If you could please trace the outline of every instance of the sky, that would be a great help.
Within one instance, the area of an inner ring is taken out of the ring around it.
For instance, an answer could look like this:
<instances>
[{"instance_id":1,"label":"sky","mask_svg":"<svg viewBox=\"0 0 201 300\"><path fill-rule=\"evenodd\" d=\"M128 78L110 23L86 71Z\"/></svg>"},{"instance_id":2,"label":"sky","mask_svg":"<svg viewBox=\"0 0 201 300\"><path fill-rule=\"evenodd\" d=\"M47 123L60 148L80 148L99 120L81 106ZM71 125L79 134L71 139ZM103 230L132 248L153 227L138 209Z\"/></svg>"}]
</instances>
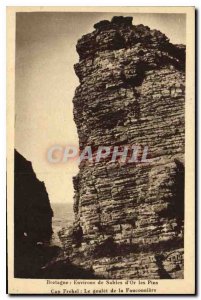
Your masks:
<instances>
[{"instance_id":1,"label":"sky","mask_svg":"<svg viewBox=\"0 0 201 300\"><path fill-rule=\"evenodd\" d=\"M64 147L67 145L78 145L78 140L76 126L73 119L73 105L72 101L76 87L80 84L75 74L73 66L79 59L76 49L76 45L79 38L83 35L94 30L93 25L102 19L110 20L115 15L111 13L98 13L42 12L32 13L17 13L16 24L16 65L15 88L15 147L26 159L31 161L35 172L39 180L44 181L51 203L73 203L73 190L72 177L78 173L78 167L75 161L57 164L52 164L47 161L47 150L54 145L61 145ZM133 16L133 25L142 24L149 26L152 29L157 29L166 34L172 43L181 44L185 44L186 32L186 26L185 15L181 14L127 14L120 15L129 16Z\"/></svg>"}]
</instances>

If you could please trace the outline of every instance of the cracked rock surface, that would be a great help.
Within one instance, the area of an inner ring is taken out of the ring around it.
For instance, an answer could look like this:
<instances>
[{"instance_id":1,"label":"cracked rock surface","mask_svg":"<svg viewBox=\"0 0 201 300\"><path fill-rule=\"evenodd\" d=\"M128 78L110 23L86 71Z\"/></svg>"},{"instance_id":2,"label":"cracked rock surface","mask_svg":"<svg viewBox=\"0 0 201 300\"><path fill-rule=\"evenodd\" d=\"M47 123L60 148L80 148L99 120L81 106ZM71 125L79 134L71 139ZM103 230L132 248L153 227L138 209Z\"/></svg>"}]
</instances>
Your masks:
<instances>
[{"instance_id":1,"label":"cracked rock surface","mask_svg":"<svg viewBox=\"0 0 201 300\"><path fill-rule=\"evenodd\" d=\"M95 164L84 160L79 167L79 174L73 179L75 192L74 200L75 224L69 231L65 238L67 252L72 262L86 269L92 269L95 274L107 278L127 279L132 278L183 278L184 198L184 151L185 121L184 117L185 101L185 46L171 44L166 36L158 30L152 30L148 27L143 25L132 25L132 17L115 17L110 21L102 21L94 25L94 31L81 37L77 44L77 50L80 60L75 66L75 71L81 84L76 89L73 101L74 105L74 118L78 132L80 149L89 146L96 148L100 146L131 145L148 146L151 162L130 164L117 162L113 163L103 160Z\"/></svg>"}]
</instances>

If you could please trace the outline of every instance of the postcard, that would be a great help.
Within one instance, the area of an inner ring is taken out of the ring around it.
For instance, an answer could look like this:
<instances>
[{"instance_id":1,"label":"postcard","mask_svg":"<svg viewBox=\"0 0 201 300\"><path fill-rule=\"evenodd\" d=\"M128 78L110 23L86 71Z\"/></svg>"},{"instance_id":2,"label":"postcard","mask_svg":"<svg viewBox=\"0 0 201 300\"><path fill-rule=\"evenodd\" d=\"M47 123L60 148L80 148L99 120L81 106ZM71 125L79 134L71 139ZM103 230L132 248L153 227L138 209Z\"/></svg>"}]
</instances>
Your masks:
<instances>
[{"instance_id":1,"label":"postcard","mask_svg":"<svg viewBox=\"0 0 201 300\"><path fill-rule=\"evenodd\" d=\"M125 7L7 7L7 212L8 294L125 295L150 295L195 294L195 52L195 7Z\"/></svg>"}]
</instances>

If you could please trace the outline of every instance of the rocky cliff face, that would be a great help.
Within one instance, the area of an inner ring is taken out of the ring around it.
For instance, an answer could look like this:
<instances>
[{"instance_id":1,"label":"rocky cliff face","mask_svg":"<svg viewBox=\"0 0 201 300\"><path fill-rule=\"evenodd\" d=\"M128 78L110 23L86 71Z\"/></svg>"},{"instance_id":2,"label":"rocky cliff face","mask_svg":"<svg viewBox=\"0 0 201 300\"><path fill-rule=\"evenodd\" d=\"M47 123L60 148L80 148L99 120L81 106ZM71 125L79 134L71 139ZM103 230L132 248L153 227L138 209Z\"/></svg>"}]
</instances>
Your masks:
<instances>
[{"instance_id":1,"label":"rocky cliff face","mask_svg":"<svg viewBox=\"0 0 201 300\"><path fill-rule=\"evenodd\" d=\"M80 165L80 172L74 179L75 197L74 208L76 220L74 228L68 240L69 255L75 264L79 264L85 268L92 268L95 274L109 278L183 278L183 237L184 205L184 133L185 75L185 46L171 44L166 36L160 32L143 25L133 26L131 17L114 17L111 22L107 21L102 21L94 25L95 31L84 36L77 42L77 51L81 60L75 66L75 71L80 81L80 85L76 88L74 100L74 117L78 132L80 149L89 146L96 148L100 146L131 145L148 146L150 162L130 164L119 162L113 163L103 160L98 163L83 161Z\"/></svg>"},{"instance_id":2,"label":"rocky cliff face","mask_svg":"<svg viewBox=\"0 0 201 300\"><path fill-rule=\"evenodd\" d=\"M52 234L52 218L53 214L46 189L44 183L38 180L32 167L31 162L26 160L21 154L15 151L15 167L14 190L14 225L15 231L14 235L15 243L15 277L21 277L29 275L33 275L35 268L37 269L41 263L41 257L42 251L37 247L37 243L43 244L42 243L49 240Z\"/></svg>"}]
</instances>

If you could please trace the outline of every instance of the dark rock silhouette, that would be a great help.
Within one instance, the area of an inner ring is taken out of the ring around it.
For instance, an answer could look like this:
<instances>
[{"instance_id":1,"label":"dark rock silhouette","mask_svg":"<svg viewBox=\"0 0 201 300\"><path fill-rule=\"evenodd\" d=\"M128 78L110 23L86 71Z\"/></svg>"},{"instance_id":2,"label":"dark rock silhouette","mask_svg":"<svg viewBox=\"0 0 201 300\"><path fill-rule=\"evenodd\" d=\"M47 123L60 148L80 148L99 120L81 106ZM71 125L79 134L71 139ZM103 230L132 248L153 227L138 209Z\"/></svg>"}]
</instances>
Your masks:
<instances>
[{"instance_id":1,"label":"dark rock silhouette","mask_svg":"<svg viewBox=\"0 0 201 300\"><path fill-rule=\"evenodd\" d=\"M45 253L44 249L42 245L50 239L52 234L52 218L53 214L46 189L44 183L38 180L32 166L31 162L26 160L21 154L15 151L14 198L14 229L15 251L15 276L17 277L30 276L37 272L37 268L45 262L50 257L55 256L53 249Z\"/></svg>"},{"instance_id":2,"label":"dark rock silhouette","mask_svg":"<svg viewBox=\"0 0 201 300\"><path fill-rule=\"evenodd\" d=\"M26 237L34 242L49 240L51 236L52 232L52 219L53 213L50 204L48 196L44 183L38 180L32 166L31 162L26 160L22 155L15 151L15 188L14 192L15 200L15 235L17 239L22 239Z\"/></svg>"}]
</instances>

